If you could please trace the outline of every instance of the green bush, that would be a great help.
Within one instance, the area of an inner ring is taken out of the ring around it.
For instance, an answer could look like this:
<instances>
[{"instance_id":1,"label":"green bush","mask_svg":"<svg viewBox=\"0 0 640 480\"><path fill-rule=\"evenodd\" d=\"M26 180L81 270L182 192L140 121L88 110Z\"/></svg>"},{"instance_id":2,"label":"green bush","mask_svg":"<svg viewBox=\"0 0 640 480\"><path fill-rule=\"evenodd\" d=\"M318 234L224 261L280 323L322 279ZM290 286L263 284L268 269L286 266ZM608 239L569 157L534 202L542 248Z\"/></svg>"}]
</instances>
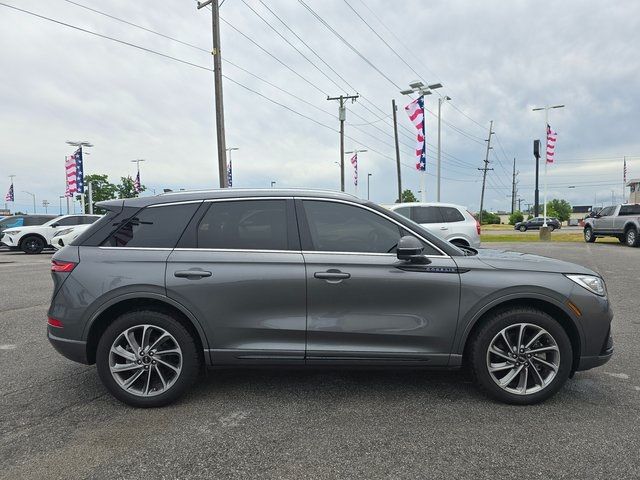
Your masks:
<instances>
[{"instance_id":1,"label":"green bush","mask_svg":"<svg viewBox=\"0 0 640 480\"><path fill-rule=\"evenodd\" d=\"M522 212L518 211L513 212L509 217L509 224L511 225L515 225L516 223L521 222L524 220L524 216Z\"/></svg>"}]
</instances>

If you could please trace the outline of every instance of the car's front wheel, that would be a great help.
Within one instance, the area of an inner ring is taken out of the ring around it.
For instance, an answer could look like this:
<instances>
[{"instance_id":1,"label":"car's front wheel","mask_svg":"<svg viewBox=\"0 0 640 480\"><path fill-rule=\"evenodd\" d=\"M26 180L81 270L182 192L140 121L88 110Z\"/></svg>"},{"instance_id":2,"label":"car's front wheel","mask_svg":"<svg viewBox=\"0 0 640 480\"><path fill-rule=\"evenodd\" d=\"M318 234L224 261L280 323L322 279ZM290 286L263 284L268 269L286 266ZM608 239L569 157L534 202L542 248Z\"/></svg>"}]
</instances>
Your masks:
<instances>
[{"instance_id":1,"label":"car's front wheel","mask_svg":"<svg viewBox=\"0 0 640 480\"><path fill-rule=\"evenodd\" d=\"M596 241L596 237L591 227L587 226L584 230L584 238L585 242L589 243L593 243Z\"/></svg>"},{"instance_id":2,"label":"car's front wheel","mask_svg":"<svg viewBox=\"0 0 640 480\"><path fill-rule=\"evenodd\" d=\"M27 254L38 254L42 252L46 246L44 241L41 237L32 235L33 236L28 236L21 241L20 247L23 252Z\"/></svg>"},{"instance_id":3,"label":"car's front wheel","mask_svg":"<svg viewBox=\"0 0 640 480\"><path fill-rule=\"evenodd\" d=\"M492 397L505 403L518 404L534 404L545 400L553 395L563 386L570 374L572 363L572 348L569 338L560 324L545 312L523 307L501 311L491 316L477 332L471 341L468 358L473 376L477 384Z\"/></svg>"},{"instance_id":4,"label":"car's front wheel","mask_svg":"<svg viewBox=\"0 0 640 480\"><path fill-rule=\"evenodd\" d=\"M115 320L106 330L99 341L96 354L96 364L101 381L114 397L129 405L139 407L159 407L173 402L187 390L195 380L200 370L201 362L197 347L193 337L179 321L167 313L147 310L126 313Z\"/></svg>"}]
</instances>

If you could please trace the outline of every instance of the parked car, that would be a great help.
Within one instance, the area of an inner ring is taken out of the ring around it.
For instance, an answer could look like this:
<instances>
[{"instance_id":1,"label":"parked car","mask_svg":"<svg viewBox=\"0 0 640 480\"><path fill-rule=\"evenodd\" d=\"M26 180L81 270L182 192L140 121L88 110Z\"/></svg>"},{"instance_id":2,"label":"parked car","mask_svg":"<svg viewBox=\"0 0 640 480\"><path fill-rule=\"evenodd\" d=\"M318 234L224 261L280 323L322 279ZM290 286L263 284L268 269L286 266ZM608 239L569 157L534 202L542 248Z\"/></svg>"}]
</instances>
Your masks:
<instances>
[{"instance_id":1,"label":"parked car","mask_svg":"<svg viewBox=\"0 0 640 480\"><path fill-rule=\"evenodd\" d=\"M535 217L521 222L517 222L514 226L514 229L524 232L528 230L532 230L539 229L544 225L544 217ZM550 231L561 228L561 222L557 218L551 217L547 217L547 225Z\"/></svg>"},{"instance_id":2,"label":"parked car","mask_svg":"<svg viewBox=\"0 0 640 480\"><path fill-rule=\"evenodd\" d=\"M640 247L640 204L624 204L622 205L612 206L606 207L586 219L583 232L585 241L589 243L595 242L598 237L612 236L618 238L621 243L625 243L631 247Z\"/></svg>"},{"instance_id":3,"label":"parked car","mask_svg":"<svg viewBox=\"0 0 640 480\"><path fill-rule=\"evenodd\" d=\"M416 222L435 235L458 246L468 246L476 248L480 246L480 224L464 207L454 204L413 202L411 203L400 203L389 206L387 208Z\"/></svg>"},{"instance_id":4,"label":"parked car","mask_svg":"<svg viewBox=\"0 0 640 480\"><path fill-rule=\"evenodd\" d=\"M0 240L4 231L5 229L25 226L37 226L56 218L56 215L14 215L3 218L0 222ZM0 241L0 246L4 243Z\"/></svg>"},{"instance_id":5,"label":"parked car","mask_svg":"<svg viewBox=\"0 0 640 480\"><path fill-rule=\"evenodd\" d=\"M27 226L8 228L4 231L0 241L11 248L17 248L28 254L38 254L51 244L51 240L55 232L62 227L66 227L84 224L90 224L96 221L101 216L97 215L62 215L54 218L39 226Z\"/></svg>"},{"instance_id":6,"label":"parked car","mask_svg":"<svg viewBox=\"0 0 640 480\"><path fill-rule=\"evenodd\" d=\"M53 235L51 241L51 245L57 250L62 248L69 244L83 232L90 227L90 224L80 225L67 227L56 231Z\"/></svg>"},{"instance_id":7,"label":"parked car","mask_svg":"<svg viewBox=\"0 0 640 480\"><path fill-rule=\"evenodd\" d=\"M559 390L572 373L605 364L613 353L610 325L612 317L604 282L598 274L582 266L537 256L491 250L462 250L401 215L350 195L330 192L268 189L187 192L98 203L109 212L51 259L54 288L48 315L48 339L61 354L80 363L96 364L100 379L116 398L128 404L143 407L161 406L176 400L193 383L204 365L229 366L264 365L375 366L453 368L468 365L477 384L493 397L508 403L529 404L544 400Z\"/></svg>"}]
</instances>

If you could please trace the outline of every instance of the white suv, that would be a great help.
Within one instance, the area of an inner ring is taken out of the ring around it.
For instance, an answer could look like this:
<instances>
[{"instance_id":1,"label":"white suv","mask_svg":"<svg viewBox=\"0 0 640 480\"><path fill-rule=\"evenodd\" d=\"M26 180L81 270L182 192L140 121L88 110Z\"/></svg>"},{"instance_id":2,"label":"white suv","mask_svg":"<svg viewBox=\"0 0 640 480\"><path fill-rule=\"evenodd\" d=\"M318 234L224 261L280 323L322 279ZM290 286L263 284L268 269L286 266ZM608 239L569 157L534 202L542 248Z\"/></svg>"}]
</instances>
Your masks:
<instances>
[{"instance_id":1,"label":"white suv","mask_svg":"<svg viewBox=\"0 0 640 480\"><path fill-rule=\"evenodd\" d=\"M387 208L414 221L441 238L459 246L468 246L476 248L480 246L480 224L464 207L454 204L413 202L411 203L400 203L389 206Z\"/></svg>"},{"instance_id":2,"label":"white suv","mask_svg":"<svg viewBox=\"0 0 640 480\"><path fill-rule=\"evenodd\" d=\"M60 230L60 227L70 227L80 225L92 224L101 217L98 215L64 215L55 218L39 226L17 227L4 230L0 241L11 248L16 247L28 254L36 254L42 252L42 250L51 244L51 240L56 232Z\"/></svg>"}]
</instances>

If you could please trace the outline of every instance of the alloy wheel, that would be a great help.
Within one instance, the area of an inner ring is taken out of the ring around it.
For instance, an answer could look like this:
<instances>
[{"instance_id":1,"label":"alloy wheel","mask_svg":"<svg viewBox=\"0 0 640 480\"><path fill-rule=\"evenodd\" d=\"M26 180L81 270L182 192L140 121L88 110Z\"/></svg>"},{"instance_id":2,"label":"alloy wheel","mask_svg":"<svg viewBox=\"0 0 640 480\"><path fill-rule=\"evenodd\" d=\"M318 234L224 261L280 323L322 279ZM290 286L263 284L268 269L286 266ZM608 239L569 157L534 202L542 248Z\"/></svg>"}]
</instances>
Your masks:
<instances>
[{"instance_id":1,"label":"alloy wheel","mask_svg":"<svg viewBox=\"0 0 640 480\"><path fill-rule=\"evenodd\" d=\"M117 336L110 349L109 356L109 367L111 374L116 382L123 390L136 396L149 397L163 393L170 389L179 377L182 370L183 358L182 351L176 339L167 331L157 326L145 324L129 328Z\"/></svg>"},{"instance_id":2,"label":"alloy wheel","mask_svg":"<svg viewBox=\"0 0 640 480\"><path fill-rule=\"evenodd\" d=\"M529 323L518 323L506 327L496 334L490 343L486 356L487 367L492 380L502 389L510 393L520 395L528 395L541 391L551 384L558 372L560 365L560 353L557 343L551 334L537 325Z\"/></svg>"},{"instance_id":3,"label":"alloy wheel","mask_svg":"<svg viewBox=\"0 0 640 480\"><path fill-rule=\"evenodd\" d=\"M636 231L632 229L631 229L627 232L626 239L627 245L631 246L635 246L636 242Z\"/></svg>"}]
</instances>

